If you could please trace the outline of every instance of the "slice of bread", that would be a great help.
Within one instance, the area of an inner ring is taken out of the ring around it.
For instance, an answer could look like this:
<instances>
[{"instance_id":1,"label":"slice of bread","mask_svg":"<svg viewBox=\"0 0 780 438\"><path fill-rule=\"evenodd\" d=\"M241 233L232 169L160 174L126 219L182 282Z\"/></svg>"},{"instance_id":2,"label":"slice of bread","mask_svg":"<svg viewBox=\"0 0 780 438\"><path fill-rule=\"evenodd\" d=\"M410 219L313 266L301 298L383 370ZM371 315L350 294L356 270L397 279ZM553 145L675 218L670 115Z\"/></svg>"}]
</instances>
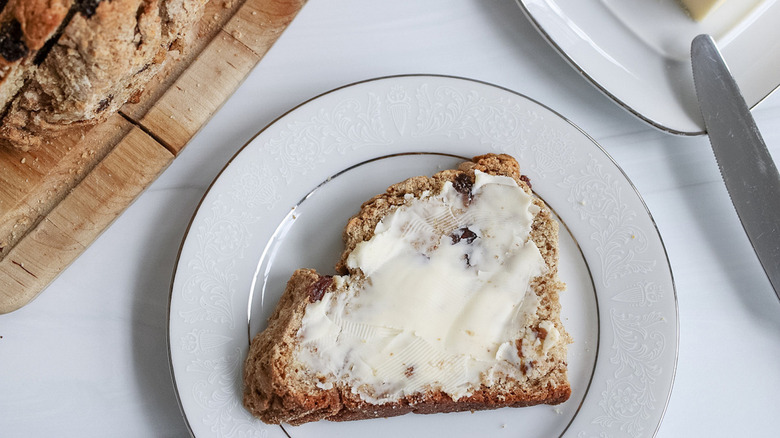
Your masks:
<instances>
[{"instance_id":1,"label":"slice of bread","mask_svg":"<svg viewBox=\"0 0 780 438\"><path fill-rule=\"evenodd\" d=\"M310 269L295 270L265 330L253 338L244 369L244 407L265 422L298 424L325 419L335 421L388 417L409 413L435 413L561 403L569 398L571 390L567 377L566 350L571 341L560 320L559 292L565 287L558 279L558 226L545 204L532 194L528 179L521 175L516 161L511 156L490 154L474 158L455 169L405 180L363 204L358 214L349 220L344 232L345 250L335 269L342 275L327 276Z\"/></svg>"}]
</instances>

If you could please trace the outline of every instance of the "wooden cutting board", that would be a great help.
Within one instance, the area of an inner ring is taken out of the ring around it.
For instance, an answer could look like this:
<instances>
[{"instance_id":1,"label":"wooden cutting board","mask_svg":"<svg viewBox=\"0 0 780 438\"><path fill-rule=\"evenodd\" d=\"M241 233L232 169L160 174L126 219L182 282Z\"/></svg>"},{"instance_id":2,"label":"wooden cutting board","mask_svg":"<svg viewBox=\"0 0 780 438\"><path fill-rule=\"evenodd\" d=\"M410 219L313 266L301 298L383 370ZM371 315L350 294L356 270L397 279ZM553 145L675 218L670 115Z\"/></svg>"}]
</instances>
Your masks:
<instances>
[{"instance_id":1,"label":"wooden cutting board","mask_svg":"<svg viewBox=\"0 0 780 438\"><path fill-rule=\"evenodd\" d=\"M236 89L277 39L303 6L306 0L210 0L200 24L198 35L189 51L175 63L170 63L147 86L139 103L126 105L106 122L93 128L71 133L56 144L31 152L0 150L0 313L7 313L22 307L36 296L92 242L171 163L194 135Z\"/></svg>"}]
</instances>

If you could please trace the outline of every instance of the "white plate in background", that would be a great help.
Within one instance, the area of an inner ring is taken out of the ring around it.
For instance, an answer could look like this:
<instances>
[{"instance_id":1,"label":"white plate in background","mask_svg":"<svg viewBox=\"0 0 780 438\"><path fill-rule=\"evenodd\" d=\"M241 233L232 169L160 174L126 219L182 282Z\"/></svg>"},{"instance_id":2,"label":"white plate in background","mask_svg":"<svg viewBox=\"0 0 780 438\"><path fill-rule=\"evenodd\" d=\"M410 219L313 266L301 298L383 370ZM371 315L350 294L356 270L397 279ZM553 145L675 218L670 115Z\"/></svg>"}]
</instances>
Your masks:
<instances>
[{"instance_id":1,"label":"white plate in background","mask_svg":"<svg viewBox=\"0 0 780 438\"><path fill-rule=\"evenodd\" d=\"M180 405L192 434L198 437L239 436L281 437L374 436L467 436L586 437L652 435L658 428L670 394L676 366L678 330L674 284L661 239L642 200L620 169L592 139L559 115L522 95L488 84L459 78L415 75L376 79L334 90L297 107L267 127L235 155L209 189L194 216L182 244L171 290L169 317L169 347L171 366ZM241 404L243 362L252 336L264 327L292 271L300 267L312 267L329 274L342 251L341 230L363 201L405 178L453 167L464 158L489 152L509 153L517 158L536 191L562 221L560 275L569 285L561 297L563 323L574 339L567 356L573 397L562 405L447 414L420 415L342 423L318 422L296 427L269 426L251 417Z\"/></svg>"},{"instance_id":2,"label":"white plate in background","mask_svg":"<svg viewBox=\"0 0 780 438\"><path fill-rule=\"evenodd\" d=\"M727 1L698 23L690 19L675 0L516 0L537 28L571 65L618 104L657 128L676 134L694 135L703 133L704 127L694 89L690 61L690 43L697 34L707 33L714 37L750 108L756 105L780 86L780 6L776 0L749 0Z\"/></svg>"}]
</instances>

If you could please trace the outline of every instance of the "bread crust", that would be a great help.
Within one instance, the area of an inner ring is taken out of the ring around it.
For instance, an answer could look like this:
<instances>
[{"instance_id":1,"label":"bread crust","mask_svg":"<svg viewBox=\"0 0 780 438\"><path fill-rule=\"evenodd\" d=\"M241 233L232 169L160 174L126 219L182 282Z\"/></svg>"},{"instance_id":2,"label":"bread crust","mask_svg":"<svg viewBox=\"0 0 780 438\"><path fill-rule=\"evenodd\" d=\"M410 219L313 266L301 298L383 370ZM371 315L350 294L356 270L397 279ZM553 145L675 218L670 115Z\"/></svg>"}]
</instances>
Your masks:
<instances>
[{"instance_id":1,"label":"bread crust","mask_svg":"<svg viewBox=\"0 0 780 438\"><path fill-rule=\"evenodd\" d=\"M8 67L7 73L3 78L8 84L0 84L0 97L7 101L0 128L0 144L23 150L35 149L61 135L62 131L91 126L104 120L117 111L124 103L138 95L146 84L163 66L165 62L178 56L186 45L194 26L200 18L207 0L122 0L100 1L94 9L82 11L70 0L38 0L22 8L26 18L24 28L30 31L24 35L34 44L42 46L53 30L51 23L45 28L52 31L46 35L40 28L50 21L54 24L66 6L70 9L70 21L62 28L57 40L39 65L26 64Z\"/></svg>"},{"instance_id":2,"label":"bread crust","mask_svg":"<svg viewBox=\"0 0 780 438\"><path fill-rule=\"evenodd\" d=\"M31 50L36 51L42 48L46 42L54 33L66 17L73 3L73 0L12 0L7 7L12 8L12 12L15 19L20 23L26 45Z\"/></svg>"},{"instance_id":3,"label":"bread crust","mask_svg":"<svg viewBox=\"0 0 780 438\"><path fill-rule=\"evenodd\" d=\"M290 367L297 331L301 324L305 306L310 302L309 293L312 288L322 277L312 269L299 269L293 274L273 314L268 321L268 325L262 336L258 336L251 345L245 366L244 379L245 390L243 400L245 406L249 411L257 414L267 423L278 423L282 421L298 424L335 415L339 412L340 398L338 392L334 390L327 391L319 390L313 385L307 385L292 387L288 384L293 374L303 374L303 370Z\"/></svg>"},{"instance_id":4,"label":"bread crust","mask_svg":"<svg viewBox=\"0 0 780 438\"><path fill-rule=\"evenodd\" d=\"M542 209L535 219L531 235L549 268L546 274L534 279L532 287L540 298L538 313L541 318L554 322L561 335L563 350L555 353L559 360L552 364L538 364L547 367L544 375L532 381L520 382L510 377L490 387L484 384L468 396L455 400L442 391L433 390L404 397L391 403L377 404L368 403L350 388L336 384L330 389L317 388L314 378L294 362L293 355L297 341L297 334L307 304L320 298L312 290L322 287L325 277L310 269L300 269L294 272L266 328L254 338L249 351L244 372L244 406L254 415L269 424L287 423L295 425L317 420L344 421L396 416L408 413L423 414L482 410L499 408L562 403L570 397L571 389L566 376L565 345L571 340L560 323L558 293L564 286L557 278L557 224L542 201L535 197L533 202ZM490 154L476 157L455 170L447 170L430 177L415 177L389 187L385 193L376 196L363 204L359 213L349 220L344 232L345 249L335 269L341 274L362 275L346 267L346 259L358 243L370 239L379 220L405 203L407 194L418 196L427 190L436 193L448 181L453 181L460 175L466 175L473 181L475 171L512 177L526 192L531 193L527 180L521 176L517 163L511 156ZM324 293L340 293L331 281Z\"/></svg>"},{"instance_id":5,"label":"bread crust","mask_svg":"<svg viewBox=\"0 0 780 438\"><path fill-rule=\"evenodd\" d=\"M5 30L6 34L0 36L4 43L17 48L10 53L0 54L0 109L6 108L11 99L17 94L22 87L26 79L34 73L37 67L34 61L45 44L50 38L54 37L57 31L66 19L75 0L9 0L0 13L0 29ZM15 30L9 33L11 29Z\"/></svg>"}]
</instances>

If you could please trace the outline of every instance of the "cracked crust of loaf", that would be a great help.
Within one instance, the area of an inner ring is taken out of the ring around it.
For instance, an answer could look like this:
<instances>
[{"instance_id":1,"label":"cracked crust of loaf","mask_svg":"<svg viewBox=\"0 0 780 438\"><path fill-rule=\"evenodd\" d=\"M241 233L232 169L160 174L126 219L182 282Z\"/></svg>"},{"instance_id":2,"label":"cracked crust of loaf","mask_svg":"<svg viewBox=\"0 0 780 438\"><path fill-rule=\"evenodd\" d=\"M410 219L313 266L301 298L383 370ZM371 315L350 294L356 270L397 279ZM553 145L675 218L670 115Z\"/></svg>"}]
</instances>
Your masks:
<instances>
[{"instance_id":1,"label":"cracked crust of loaf","mask_svg":"<svg viewBox=\"0 0 780 438\"><path fill-rule=\"evenodd\" d=\"M6 6L20 24L24 37L24 41L30 50L39 50L56 30L67 14L74 0L11 0L7 6Z\"/></svg>"},{"instance_id":2,"label":"cracked crust of loaf","mask_svg":"<svg viewBox=\"0 0 780 438\"><path fill-rule=\"evenodd\" d=\"M35 149L61 135L62 131L97 124L116 112L123 104L139 95L148 81L161 69L166 61L179 56L186 46L194 26L201 16L207 0L112 0L100 2L91 17L77 12L62 31L57 42L40 65L36 68L16 95L10 101L0 127L0 144L23 150Z\"/></svg>"},{"instance_id":3,"label":"cracked crust of loaf","mask_svg":"<svg viewBox=\"0 0 780 438\"><path fill-rule=\"evenodd\" d=\"M8 103L22 87L25 81L37 68L33 61L38 52L55 33L67 15L73 4L73 0L9 0L0 13L0 23L5 23L12 20L18 21L21 34L21 41L26 48L27 54L20 59L9 61L0 55L0 108L5 108Z\"/></svg>"},{"instance_id":4,"label":"cracked crust of loaf","mask_svg":"<svg viewBox=\"0 0 780 438\"><path fill-rule=\"evenodd\" d=\"M540 377L520 382L508 376L493 386L483 385L469 396L454 400L442 391L430 391L405 397L394 402L377 405L365 402L348 387L336 385L328 390L318 388L314 377L294 359L298 331L307 304L312 301L313 291L322 286L325 277L310 269L300 269L293 274L266 328L254 338L248 354L244 372L244 406L254 415L269 424L287 423L295 425L318 420L343 421L396 416L408 413L436 413L493 409L501 407L519 407L540 404L556 404L566 401L572 392L566 374L566 345L571 341L560 321L559 292L565 287L557 278L558 249L557 244L558 227L549 210L541 200L534 198L534 203L541 208L532 226L531 238L537 245L549 269L547 273L534 279L531 286L540 298L538 318L552 321L561 334L561 342L550 351L547 364L538 364L547 371ZM359 213L349 220L343 235L346 247L337 266L338 273L359 277L363 273L350 271L345 264L346 258L358 243L370 239L378 221L408 201L404 195L411 194L419 198L425 190L436 194L445 183L464 173L473 180L475 169L487 173L512 177L526 192L531 193L527 180L521 176L517 162L511 156L491 154L477 157L454 170L447 170L430 177L415 177L389 187L385 193L376 196L363 204ZM324 293L340 293L331 281Z\"/></svg>"}]
</instances>

